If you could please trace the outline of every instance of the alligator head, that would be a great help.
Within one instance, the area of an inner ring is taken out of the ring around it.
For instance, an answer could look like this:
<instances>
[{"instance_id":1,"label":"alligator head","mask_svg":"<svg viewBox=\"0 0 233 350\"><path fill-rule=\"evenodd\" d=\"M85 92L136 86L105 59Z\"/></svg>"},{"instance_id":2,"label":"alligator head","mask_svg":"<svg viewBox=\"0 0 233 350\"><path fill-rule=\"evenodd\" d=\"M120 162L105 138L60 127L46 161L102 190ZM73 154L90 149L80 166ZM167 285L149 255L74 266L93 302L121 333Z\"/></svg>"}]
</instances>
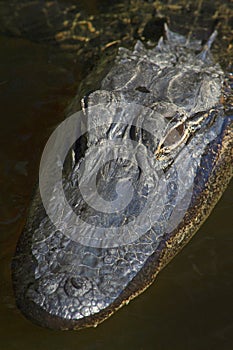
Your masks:
<instances>
[{"instance_id":1,"label":"alligator head","mask_svg":"<svg viewBox=\"0 0 233 350\"><path fill-rule=\"evenodd\" d=\"M139 40L132 51L120 47L115 64L103 80L100 89L89 94L82 101L83 109L59 135L55 132L51 144L56 157L63 145L71 142L73 136L81 135L73 145L70 153L72 160L71 165L66 161L64 166L52 158L47 157L42 167L41 176L45 176L46 181L42 181L32 201L27 222L18 244L12 266L14 287L18 306L24 314L38 324L52 328L65 329L77 329L98 324L148 287L161 269L190 239L206 218L224 190L232 174L231 135L232 115L222 102L227 96L227 83L222 70L212 59L210 47L215 37L215 31L203 47L199 41L190 40L169 30L166 25L166 39L161 38L156 46L146 48ZM60 169L61 180L55 176L56 166Z\"/></svg>"}]
</instances>

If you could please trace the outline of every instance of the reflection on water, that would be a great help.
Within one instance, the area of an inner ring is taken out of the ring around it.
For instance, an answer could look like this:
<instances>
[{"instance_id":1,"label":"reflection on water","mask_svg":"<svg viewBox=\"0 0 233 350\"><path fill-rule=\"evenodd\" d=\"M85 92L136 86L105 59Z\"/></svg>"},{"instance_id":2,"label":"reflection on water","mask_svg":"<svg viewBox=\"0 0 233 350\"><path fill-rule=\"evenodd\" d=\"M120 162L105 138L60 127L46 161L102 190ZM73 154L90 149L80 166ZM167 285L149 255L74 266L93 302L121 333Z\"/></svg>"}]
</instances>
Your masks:
<instances>
[{"instance_id":1,"label":"reflection on water","mask_svg":"<svg viewBox=\"0 0 233 350\"><path fill-rule=\"evenodd\" d=\"M54 128L64 117L63 111L79 82L81 68L74 65L72 56L67 55L41 44L33 44L26 40L0 37L1 58L0 75L0 103L1 107L0 150L0 183L1 187L0 208L0 330L1 348L5 350L12 349L48 349L52 347L58 350L67 349L220 349L233 349L233 339L232 297L233 293L232 264L232 224L231 215L233 204L231 185L209 219L189 245L175 258L159 276L156 282L147 292L95 329L84 330L79 332L54 332L36 326L22 316L15 306L11 285L10 264L17 240L26 218L26 213L33 187L37 180L38 166L43 145Z\"/></svg>"}]
</instances>

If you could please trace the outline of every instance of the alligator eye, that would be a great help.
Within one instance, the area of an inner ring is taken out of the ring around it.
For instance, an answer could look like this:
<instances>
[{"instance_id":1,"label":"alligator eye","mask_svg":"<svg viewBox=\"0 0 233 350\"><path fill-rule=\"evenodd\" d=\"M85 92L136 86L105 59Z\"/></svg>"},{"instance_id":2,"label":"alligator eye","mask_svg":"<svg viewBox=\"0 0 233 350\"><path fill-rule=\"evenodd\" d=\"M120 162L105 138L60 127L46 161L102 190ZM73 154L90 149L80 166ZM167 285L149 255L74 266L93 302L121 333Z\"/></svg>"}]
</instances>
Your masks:
<instances>
[{"instance_id":1,"label":"alligator eye","mask_svg":"<svg viewBox=\"0 0 233 350\"><path fill-rule=\"evenodd\" d=\"M157 158L158 158L163 154L168 154L173 150L181 145L182 142L185 143L187 139L188 135L187 131L183 122L179 122L170 129L159 144L155 153Z\"/></svg>"},{"instance_id":2,"label":"alligator eye","mask_svg":"<svg viewBox=\"0 0 233 350\"><path fill-rule=\"evenodd\" d=\"M145 86L139 86L135 88L135 90L141 92L146 93L150 93L150 89L149 91Z\"/></svg>"},{"instance_id":3,"label":"alligator eye","mask_svg":"<svg viewBox=\"0 0 233 350\"><path fill-rule=\"evenodd\" d=\"M178 142L181 138L183 134L185 129L184 124L181 124L176 127L170 130L164 140L163 145L163 146L168 147L169 147Z\"/></svg>"}]
</instances>

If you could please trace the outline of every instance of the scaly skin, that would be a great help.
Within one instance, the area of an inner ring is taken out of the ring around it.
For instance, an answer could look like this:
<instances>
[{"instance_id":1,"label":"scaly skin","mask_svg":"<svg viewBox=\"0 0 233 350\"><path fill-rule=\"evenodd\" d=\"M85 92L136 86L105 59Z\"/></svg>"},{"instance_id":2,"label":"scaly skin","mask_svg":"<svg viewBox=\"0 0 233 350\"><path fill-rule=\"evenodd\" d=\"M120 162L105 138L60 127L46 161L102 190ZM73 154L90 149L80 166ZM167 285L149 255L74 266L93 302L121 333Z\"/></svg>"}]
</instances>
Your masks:
<instances>
[{"instance_id":1,"label":"scaly skin","mask_svg":"<svg viewBox=\"0 0 233 350\"><path fill-rule=\"evenodd\" d=\"M83 154L78 153L75 146L76 158L72 168L68 168L64 181L66 195L77 214L88 221L95 219L94 224L102 225L109 228L124 226L126 212L109 215L94 211L85 203L76 185L77 176L80 165L94 144L101 144L101 139L129 138L146 147L155 155L148 166L152 174L161 168L164 173L166 182L165 191L157 189L153 192L154 199L150 207L150 228L146 224L146 220L140 223L144 233L133 241L121 246L114 246L114 238L110 247L104 248L93 246L91 240L89 246L75 242L54 227L45 212L38 189L33 199L26 226L19 241L13 263L13 281L18 305L25 315L42 326L61 329L77 329L97 325L149 286L163 266L178 253L190 239L207 217L223 192L232 175L232 117L230 84L218 64L215 64L207 47L200 48L200 43L185 38L167 30L167 41L159 43L155 48L147 49L138 41L133 51L121 49L115 64L102 81L100 89L88 95L83 102L89 122L95 126L95 115L91 115L91 106L101 103L111 111L110 127L96 128L87 143L82 140ZM142 175L138 168L121 159L118 153L117 162L109 162L107 166L103 167L97 185L99 192L110 201L114 199L116 182L130 176L134 181L135 197L127 212L130 218L136 217L143 208L146 188L150 185L150 178L143 179ZM120 120L121 112L115 113L115 101L125 107L124 112L128 116L133 113L133 117L142 121L142 128L136 128L119 126L117 131L114 126ZM91 177L93 165L106 163L105 154L97 153L90 161L88 173ZM180 210L190 194L190 203L181 217ZM169 120L168 130L161 124L164 117ZM174 128L178 134L171 138L171 132ZM139 156L137 149L133 155L137 161ZM54 203L50 202L56 207L59 203ZM140 207L135 207L136 201Z\"/></svg>"},{"instance_id":2,"label":"scaly skin","mask_svg":"<svg viewBox=\"0 0 233 350\"><path fill-rule=\"evenodd\" d=\"M200 111L212 115L210 110L213 106L215 111L214 123L195 131L196 132L183 142L187 145L199 135L207 135L209 130L213 130L216 137L209 141L200 159L194 182L191 204L184 216L168 235L162 232L165 224L157 225L154 235L151 231L130 245L112 249L89 248L73 242L63 235L55 232L47 217L37 190L32 201L27 223L19 241L13 263L13 280L17 303L24 314L40 325L60 329L76 329L97 325L149 286L163 266L174 257L189 240L207 217L225 189L232 175L232 94L230 84L221 71L210 59L205 70L212 69L208 76L221 88L221 93L216 95L216 101L207 95L208 105L203 109L196 106L195 110L188 111L188 116ZM5 16L1 17L1 29L11 35L25 36L35 41L41 41L59 45L62 50L67 50L73 54L76 59L83 63L83 82L68 110L68 115L76 111L81 99L88 91L102 88L84 99L88 106L99 101L104 102L115 98L129 102L137 102L150 108L158 102L158 93L150 80L151 74L150 68L140 75L137 86L122 87L122 78L114 80L122 71L122 65L115 69L113 64L119 45L132 49L136 39L156 41L161 35L164 22L168 22L176 32L206 40L216 26L219 33L213 48L215 60L220 63L224 71L231 71L233 52L230 19L233 13L231 1L199 1L195 3L184 1L157 1L152 4L142 0L118 2L104 12L98 13L98 9L94 9L94 14L86 13L76 2L68 7L58 1L17 1L9 3L9 11L4 3ZM157 140L136 130L133 136L143 144L149 138L149 146L158 158L158 162L165 162L162 170L166 171L166 153L163 159L165 149L162 141L167 140L166 136ZM179 110L185 107L187 113L188 105L178 103L179 97L186 93L185 85L183 91L176 98L170 93L169 97ZM81 194L74 192L67 177L67 191L74 203ZM132 78L133 71L131 58L132 53L128 53ZM106 188L99 186L106 197L110 187ZM159 102L166 100L167 96L165 92L159 98ZM81 203L86 214L90 213L86 204ZM113 73L102 81L113 65ZM174 106L166 106L165 111L169 112ZM175 153L169 153L175 160L177 156L175 147ZM67 175L76 175L68 168ZM117 164L119 173L123 164ZM190 25L190 16L195 18ZM193 75L193 61L190 70ZM174 48L169 48L170 52L174 52ZM202 71L201 78L206 79ZM138 177L134 170L133 176ZM90 272L90 266L95 268ZM164 60L169 62L170 57ZM203 142L197 143L200 147ZM149 81L151 85L145 86Z\"/></svg>"}]
</instances>

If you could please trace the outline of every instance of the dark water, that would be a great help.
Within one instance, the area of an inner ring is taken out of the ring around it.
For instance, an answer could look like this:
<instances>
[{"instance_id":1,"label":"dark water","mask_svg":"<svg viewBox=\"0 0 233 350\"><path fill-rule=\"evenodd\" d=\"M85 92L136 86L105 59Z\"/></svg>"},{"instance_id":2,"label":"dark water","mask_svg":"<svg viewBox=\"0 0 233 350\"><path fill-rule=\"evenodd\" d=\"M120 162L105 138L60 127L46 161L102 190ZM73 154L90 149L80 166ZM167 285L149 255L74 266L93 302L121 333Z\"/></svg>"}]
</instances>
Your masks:
<instances>
[{"instance_id":1,"label":"dark water","mask_svg":"<svg viewBox=\"0 0 233 350\"><path fill-rule=\"evenodd\" d=\"M95 349L134 349L138 350L151 349L165 350L174 349L233 349L233 257L232 216L233 200L232 195L233 183L228 189L210 217L186 248L162 271L154 284L143 294L95 329L89 329L77 332L64 332L52 331L38 327L24 318L16 307L12 290L10 265L16 244L24 223L32 191L37 179L40 156L49 134L64 117L64 109L77 87L81 74L81 68L74 64L72 55L62 53L54 47L50 47L44 44L36 44L26 40L1 36L0 41L1 62L0 69L0 104L1 108L0 149L0 263L0 348L5 350L22 349L55 349L59 350L66 349L84 350Z\"/></svg>"}]
</instances>

